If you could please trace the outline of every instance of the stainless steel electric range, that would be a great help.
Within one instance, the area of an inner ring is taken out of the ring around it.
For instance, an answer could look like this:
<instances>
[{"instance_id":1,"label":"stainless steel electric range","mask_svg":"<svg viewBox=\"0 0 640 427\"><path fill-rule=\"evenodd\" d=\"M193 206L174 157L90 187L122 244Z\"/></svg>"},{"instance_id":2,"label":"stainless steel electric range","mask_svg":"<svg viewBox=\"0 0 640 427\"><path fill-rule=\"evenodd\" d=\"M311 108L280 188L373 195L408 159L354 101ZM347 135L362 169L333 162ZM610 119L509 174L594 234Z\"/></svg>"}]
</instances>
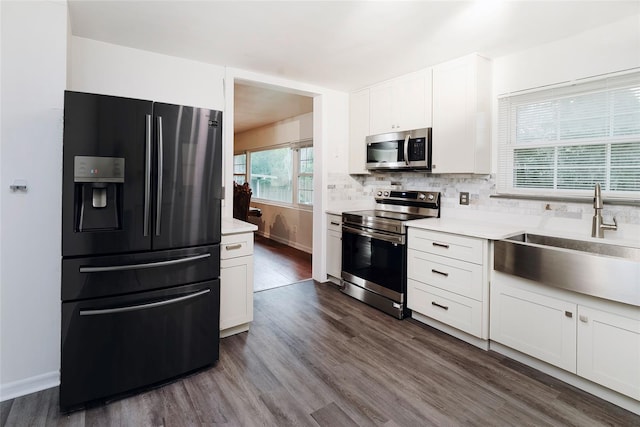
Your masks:
<instances>
[{"instance_id":1,"label":"stainless steel electric range","mask_svg":"<svg viewBox=\"0 0 640 427\"><path fill-rule=\"evenodd\" d=\"M436 218L440 217L440 193L423 191L377 191L375 210L367 210L347 212L342 213L342 254L341 291L399 319L409 316L406 304L407 275L406 270L407 251L406 246L406 221L431 217Z\"/></svg>"}]
</instances>

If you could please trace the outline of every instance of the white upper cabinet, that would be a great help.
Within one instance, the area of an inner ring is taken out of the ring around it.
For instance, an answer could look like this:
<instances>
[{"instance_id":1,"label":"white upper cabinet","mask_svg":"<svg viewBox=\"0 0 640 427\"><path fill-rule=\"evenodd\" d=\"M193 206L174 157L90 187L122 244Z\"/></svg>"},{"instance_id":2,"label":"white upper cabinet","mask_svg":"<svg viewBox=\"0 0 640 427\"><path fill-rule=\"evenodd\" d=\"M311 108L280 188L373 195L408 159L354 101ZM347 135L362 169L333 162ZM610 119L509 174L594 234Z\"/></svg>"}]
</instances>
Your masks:
<instances>
[{"instance_id":1,"label":"white upper cabinet","mask_svg":"<svg viewBox=\"0 0 640 427\"><path fill-rule=\"evenodd\" d=\"M491 65L490 60L474 54L460 58L433 67L433 122L432 173L466 173L487 174L491 172Z\"/></svg>"},{"instance_id":2,"label":"white upper cabinet","mask_svg":"<svg viewBox=\"0 0 640 427\"><path fill-rule=\"evenodd\" d=\"M432 110L432 72L429 68L403 76L374 86L370 88L370 102L369 135L423 128L431 126Z\"/></svg>"},{"instance_id":3,"label":"white upper cabinet","mask_svg":"<svg viewBox=\"0 0 640 427\"><path fill-rule=\"evenodd\" d=\"M370 89L365 89L358 92L355 92L350 95L350 132L349 155L349 174L368 174L366 167L366 138L369 134L370 100Z\"/></svg>"}]
</instances>

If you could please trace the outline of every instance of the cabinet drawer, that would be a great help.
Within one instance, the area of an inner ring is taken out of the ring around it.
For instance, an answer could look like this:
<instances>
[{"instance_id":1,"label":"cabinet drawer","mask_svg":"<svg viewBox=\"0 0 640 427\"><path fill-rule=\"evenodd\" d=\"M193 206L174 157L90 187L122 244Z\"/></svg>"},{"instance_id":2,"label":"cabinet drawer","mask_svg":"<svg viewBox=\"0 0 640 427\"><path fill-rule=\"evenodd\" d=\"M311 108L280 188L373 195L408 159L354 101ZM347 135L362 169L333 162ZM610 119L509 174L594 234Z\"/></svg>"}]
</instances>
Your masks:
<instances>
[{"instance_id":1,"label":"cabinet drawer","mask_svg":"<svg viewBox=\"0 0 640 427\"><path fill-rule=\"evenodd\" d=\"M410 279L408 280L407 301L408 308L465 332L478 337L482 338L482 303L478 301L449 292Z\"/></svg>"},{"instance_id":2,"label":"cabinet drawer","mask_svg":"<svg viewBox=\"0 0 640 427\"><path fill-rule=\"evenodd\" d=\"M408 247L414 249L446 257L474 263L478 264L482 264L484 260L484 240L458 235L418 229L410 227L408 235Z\"/></svg>"},{"instance_id":3,"label":"cabinet drawer","mask_svg":"<svg viewBox=\"0 0 640 427\"><path fill-rule=\"evenodd\" d=\"M451 292L480 301L483 301L483 266L476 264L453 259L418 251L413 249L408 249L408 265L407 270L408 278Z\"/></svg>"},{"instance_id":4,"label":"cabinet drawer","mask_svg":"<svg viewBox=\"0 0 640 427\"><path fill-rule=\"evenodd\" d=\"M341 233L342 217L338 215L328 214L327 217L327 229L331 231L335 231Z\"/></svg>"},{"instance_id":5,"label":"cabinet drawer","mask_svg":"<svg viewBox=\"0 0 640 427\"><path fill-rule=\"evenodd\" d=\"M241 233L243 234L225 235L221 236L221 246L220 255L221 259L229 259L253 254L253 233Z\"/></svg>"}]
</instances>

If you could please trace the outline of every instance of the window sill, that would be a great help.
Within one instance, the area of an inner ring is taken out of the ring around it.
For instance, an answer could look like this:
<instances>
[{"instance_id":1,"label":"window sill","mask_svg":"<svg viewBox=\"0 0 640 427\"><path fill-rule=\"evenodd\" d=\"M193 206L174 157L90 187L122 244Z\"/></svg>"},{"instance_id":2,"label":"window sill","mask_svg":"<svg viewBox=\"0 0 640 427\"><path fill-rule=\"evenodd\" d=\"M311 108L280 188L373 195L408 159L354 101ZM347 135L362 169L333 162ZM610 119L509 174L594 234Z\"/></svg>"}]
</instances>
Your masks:
<instances>
[{"instance_id":1,"label":"window sill","mask_svg":"<svg viewBox=\"0 0 640 427\"><path fill-rule=\"evenodd\" d=\"M527 200L541 201L558 202L581 203L593 204L593 197L567 196L542 196L519 194L496 194L494 195L490 195L490 198L506 199ZM603 196L603 202L609 205L634 206L640 207L640 199L630 199L614 198Z\"/></svg>"},{"instance_id":2,"label":"window sill","mask_svg":"<svg viewBox=\"0 0 640 427\"><path fill-rule=\"evenodd\" d=\"M252 198L251 203L273 206L290 209L304 211L313 211L313 205L299 204L295 204L268 200L266 199Z\"/></svg>"}]
</instances>

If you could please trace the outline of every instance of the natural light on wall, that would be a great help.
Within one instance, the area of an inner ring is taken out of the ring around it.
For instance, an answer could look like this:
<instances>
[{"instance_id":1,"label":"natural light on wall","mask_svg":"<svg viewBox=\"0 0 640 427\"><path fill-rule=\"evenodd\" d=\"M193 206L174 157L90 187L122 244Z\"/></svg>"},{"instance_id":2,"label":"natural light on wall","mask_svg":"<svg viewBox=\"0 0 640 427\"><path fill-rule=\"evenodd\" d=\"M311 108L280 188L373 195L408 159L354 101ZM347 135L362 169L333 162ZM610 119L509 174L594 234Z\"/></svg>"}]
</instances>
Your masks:
<instances>
[{"instance_id":1,"label":"natural light on wall","mask_svg":"<svg viewBox=\"0 0 640 427\"><path fill-rule=\"evenodd\" d=\"M603 189L609 196L636 199L640 199L640 71L595 80L501 98L499 102L498 158L498 193L542 195L583 195L592 194L595 183L600 183Z\"/></svg>"}]
</instances>

